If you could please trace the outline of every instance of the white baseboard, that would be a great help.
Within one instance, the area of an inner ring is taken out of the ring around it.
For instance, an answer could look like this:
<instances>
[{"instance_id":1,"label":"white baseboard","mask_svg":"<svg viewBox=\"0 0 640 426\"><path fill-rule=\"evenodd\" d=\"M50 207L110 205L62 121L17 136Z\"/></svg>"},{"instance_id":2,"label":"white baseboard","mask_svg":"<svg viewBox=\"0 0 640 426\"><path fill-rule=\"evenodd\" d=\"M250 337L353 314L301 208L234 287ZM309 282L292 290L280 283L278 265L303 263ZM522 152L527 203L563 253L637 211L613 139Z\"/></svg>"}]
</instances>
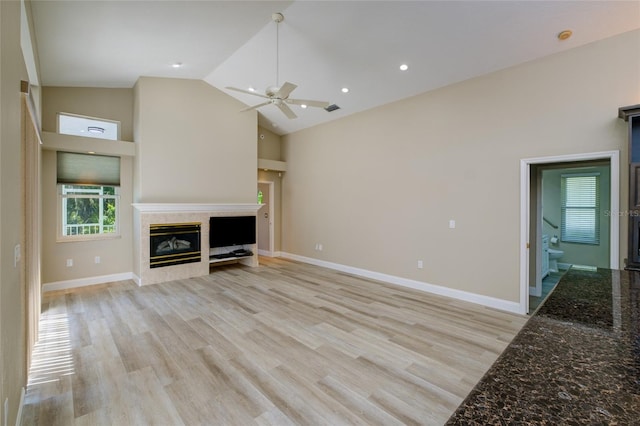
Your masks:
<instances>
[{"instance_id":1,"label":"white baseboard","mask_svg":"<svg viewBox=\"0 0 640 426\"><path fill-rule=\"evenodd\" d=\"M281 252L277 251L272 252L267 250L263 250L259 249L258 251L258 255L266 257L270 257L274 258L277 257L281 257Z\"/></svg>"},{"instance_id":2,"label":"white baseboard","mask_svg":"<svg viewBox=\"0 0 640 426\"><path fill-rule=\"evenodd\" d=\"M562 263L558 262L557 264L559 269L562 269L567 270L571 268L572 264L570 263Z\"/></svg>"},{"instance_id":3,"label":"white baseboard","mask_svg":"<svg viewBox=\"0 0 640 426\"><path fill-rule=\"evenodd\" d=\"M123 273L99 276L56 282L46 283L42 285L42 292L45 293L51 291L63 290L68 289L100 284L134 279L135 275L131 272Z\"/></svg>"},{"instance_id":4,"label":"white baseboard","mask_svg":"<svg viewBox=\"0 0 640 426\"><path fill-rule=\"evenodd\" d=\"M477 294L464 291L395 276L339 264L311 258L285 252L281 252L280 256L284 258L327 268L371 279L439 295L477 304L496 309L518 314L522 314L522 310L519 303Z\"/></svg>"},{"instance_id":5,"label":"white baseboard","mask_svg":"<svg viewBox=\"0 0 640 426\"><path fill-rule=\"evenodd\" d=\"M16 418L16 422L15 425L17 426L21 426L22 424L22 416L25 397L25 387L22 387L21 392L20 400L17 414Z\"/></svg>"}]
</instances>

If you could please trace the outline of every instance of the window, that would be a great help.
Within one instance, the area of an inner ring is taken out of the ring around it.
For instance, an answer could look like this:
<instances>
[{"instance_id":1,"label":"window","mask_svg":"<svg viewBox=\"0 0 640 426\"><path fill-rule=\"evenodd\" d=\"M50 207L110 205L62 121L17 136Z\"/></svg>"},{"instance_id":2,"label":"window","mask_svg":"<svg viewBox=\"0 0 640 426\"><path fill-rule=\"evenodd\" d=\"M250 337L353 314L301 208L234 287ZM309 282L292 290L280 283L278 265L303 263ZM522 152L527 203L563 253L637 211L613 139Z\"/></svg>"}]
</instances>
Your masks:
<instances>
[{"instance_id":1,"label":"window","mask_svg":"<svg viewBox=\"0 0 640 426\"><path fill-rule=\"evenodd\" d=\"M58 113L58 133L63 134L101 139L116 140L120 140L120 122L66 113Z\"/></svg>"},{"instance_id":2,"label":"window","mask_svg":"<svg viewBox=\"0 0 640 426\"><path fill-rule=\"evenodd\" d=\"M587 173L583 174L569 174L561 176L561 238L563 242L590 244L600 244L600 217L599 204L600 194L599 190L600 178L599 173Z\"/></svg>"},{"instance_id":3,"label":"window","mask_svg":"<svg viewBox=\"0 0 640 426\"><path fill-rule=\"evenodd\" d=\"M117 235L118 186L69 185L61 184L60 187L62 207L62 223L61 236L66 237L70 236L99 235Z\"/></svg>"},{"instance_id":4,"label":"window","mask_svg":"<svg viewBox=\"0 0 640 426\"><path fill-rule=\"evenodd\" d=\"M60 219L58 237L62 240L92 239L119 236L118 221L120 174L120 158L115 157L64 152L57 152L57 177Z\"/></svg>"}]
</instances>

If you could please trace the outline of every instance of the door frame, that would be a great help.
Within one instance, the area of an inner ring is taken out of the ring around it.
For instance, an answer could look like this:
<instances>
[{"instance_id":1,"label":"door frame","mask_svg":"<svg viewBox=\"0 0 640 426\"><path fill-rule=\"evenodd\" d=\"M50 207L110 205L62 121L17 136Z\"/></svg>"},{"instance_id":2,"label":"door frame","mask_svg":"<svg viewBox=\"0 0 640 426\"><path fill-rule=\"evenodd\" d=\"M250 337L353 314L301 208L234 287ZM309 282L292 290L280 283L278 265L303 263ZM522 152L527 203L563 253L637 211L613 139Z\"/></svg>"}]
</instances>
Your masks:
<instances>
[{"instance_id":1,"label":"door frame","mask_svg":"<svg viewBox=\"0 0 640 426\"><path fill-rule=\"evenodd\" d=\"M610 160L610 255L609 268L618 270L620 263L620 217L619 213L620 205L620 177L619 150L588 153L561 155L557 156L529 158L520 160L520 283L520 314L527 314L529 309L529 274L530 270L529 259L530 225L530 207L531 185L530 175L531 165L537 165L549 163L574 162L598 160Z\"/></svg>"},{"instance_id":2,"label":"door frame","mask_svg":"<svg viewBox=\"0 0 640 426\"><path fill-rule=\"evenodd\" d=\"M268 214L269 216L269 247L268 251L260 250L258 248L258 254L271 257L275 256L275 244L274 235L275 231L274 222L274 187L275 189L274 181L269 181L259 180L257 184L265 184L269 186ZM260 210L258 210L259 215Z\"/></svg>"}]
</instances>

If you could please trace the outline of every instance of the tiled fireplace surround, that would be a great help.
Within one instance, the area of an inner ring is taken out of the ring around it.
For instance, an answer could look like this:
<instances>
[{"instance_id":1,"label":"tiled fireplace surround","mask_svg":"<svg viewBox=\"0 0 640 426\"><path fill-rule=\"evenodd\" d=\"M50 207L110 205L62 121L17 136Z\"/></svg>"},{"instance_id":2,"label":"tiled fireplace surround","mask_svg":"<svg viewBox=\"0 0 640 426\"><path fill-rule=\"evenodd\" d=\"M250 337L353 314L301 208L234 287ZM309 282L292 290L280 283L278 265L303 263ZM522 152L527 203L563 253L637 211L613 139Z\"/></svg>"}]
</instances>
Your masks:
<instances>
[{"instance_id":1,"label":"tiled fireplace surround","mask_svg":"<svg viewBox=\"0 0 640 426\"><path fill-rule=\"evenodd\" d=\"M261 205L255 204L206 204L184 203L134 203L134 278L139 286L174 280L190 278L209 274L209 218L213 216L255 216ZM150 224L161 224L186 223L194 222L201 223L201 244L202 258L200 262L177 265L150 269ZM240 260L240 262L249 266L258 266L257 247L251 247L254 256Z\"/></svg>"}]
</instances>

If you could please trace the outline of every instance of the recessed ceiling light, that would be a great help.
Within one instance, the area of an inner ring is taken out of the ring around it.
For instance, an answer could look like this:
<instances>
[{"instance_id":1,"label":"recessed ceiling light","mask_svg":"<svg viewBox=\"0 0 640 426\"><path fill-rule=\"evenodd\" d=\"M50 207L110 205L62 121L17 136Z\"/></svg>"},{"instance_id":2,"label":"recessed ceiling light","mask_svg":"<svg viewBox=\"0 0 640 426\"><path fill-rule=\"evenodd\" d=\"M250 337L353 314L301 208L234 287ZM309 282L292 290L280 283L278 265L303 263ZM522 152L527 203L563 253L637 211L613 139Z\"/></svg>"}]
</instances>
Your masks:
<instances>
[{"instance_id":1,"label":"recessed ceiling light","mask_svg":"<svg viewBox=\"0 0 640 426\"><path fill-rule=\"evenodd\" d=\"M557 37L561 42L570 38L572 34L572 31L570 30L564 30L559 33L558 33Z\"/></svg>"},{"instance_id":2,"label":"recessed ceiling light","mask_svg":"<svg viewBox=\"0 0 640 426\"><path fill-rule=\"evenodd\" d=\"M180 62L175 62L177 63L173 63L172 66L174 68L180 68L184 65Z\"/></svg>"},{"instance_id":3,"label":"recessed ceiling light","mask_svg":"<svg viewBox=\"0 0 640 426\"><path fill-rule=\"evenodd\" d=\"M308 107L306 106L308 105L304 104L299 105L301 106L301 108L305 109Z\"/></svg>"},{"instance_id":4,"label":"recessed ceiling light","mask_svg":"<svg viewBox=\"0 0 640 426\"><path fill-rule=\"evenodd\" d=\"M400 70L404 71L408 70L408 66L407 64L403 64L399 66Z\"/></svg>"},{"instance_id":5,"label":"recessed ceiling light","mask_svg":"<svg viewBox=\"0 0 640 426\"><path fill-rule=\"evenodd\" d=\"M105 129L101 127L93 126L89 126L87 129L89 133L103 134L105 131Z\"/></svg>"},{"instance_id":6,"label":"recessed ceiling light","mask_svg":"<svg viewBox=\"0 0 640 426\"><path fill-rule=\"evenodd\" d=\"M95 154L95 151L89 151L86 153L91 154Z\"/></svg>"},{"instance_id":7,"label":"recessed ceiling light","mask_svg":"<svg viewBox=\"0 0 640 426\"><path fill-rule=\"evenodd\" d=\"M344 93L348 93L349 92L349 88L345 87L344 87L340 90Z\"/></svg>"},{"instance_id":8,"label":"recessed ceiling light","mask_svg":"<svg viewBox=\"0 0 640 426\"><path fill-rule=\"evenodd\" d=\"M250 87L247 89L251 92L255 92L256 89L252 87Z\"/></svg>"}]
</instances>

